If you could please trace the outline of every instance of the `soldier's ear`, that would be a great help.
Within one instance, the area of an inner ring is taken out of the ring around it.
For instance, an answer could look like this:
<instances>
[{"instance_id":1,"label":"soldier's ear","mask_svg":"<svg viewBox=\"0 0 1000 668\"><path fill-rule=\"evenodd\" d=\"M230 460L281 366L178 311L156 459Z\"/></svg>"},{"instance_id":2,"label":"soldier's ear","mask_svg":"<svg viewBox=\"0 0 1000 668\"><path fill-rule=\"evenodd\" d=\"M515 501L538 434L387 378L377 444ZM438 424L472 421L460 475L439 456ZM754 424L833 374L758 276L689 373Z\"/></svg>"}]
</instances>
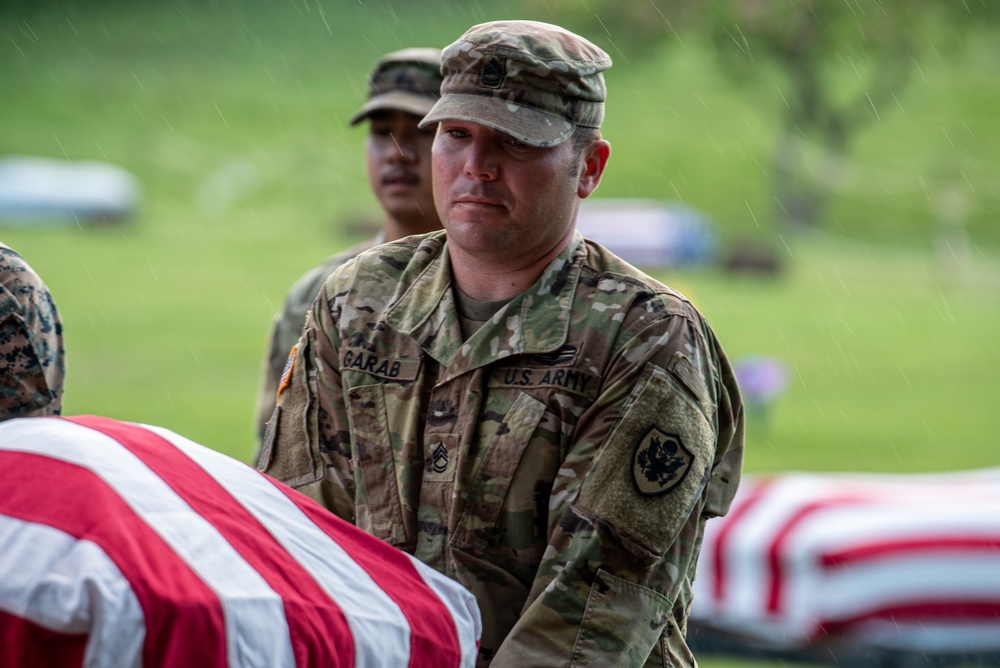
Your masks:
<instances>
[{"instance_id":1,"label":"soldier's ear","mask_svg":"<svg viewBox=\"0 0 1000 668\"><path fill-rule=\"evenodd\" d=\"M578 190L578 196L582 199L587 198L598 186L610 155L610 144L606 140L600 139L594 141L582 152L581 157L583 163L579 173Z\"/></svg>"}]
</instances>

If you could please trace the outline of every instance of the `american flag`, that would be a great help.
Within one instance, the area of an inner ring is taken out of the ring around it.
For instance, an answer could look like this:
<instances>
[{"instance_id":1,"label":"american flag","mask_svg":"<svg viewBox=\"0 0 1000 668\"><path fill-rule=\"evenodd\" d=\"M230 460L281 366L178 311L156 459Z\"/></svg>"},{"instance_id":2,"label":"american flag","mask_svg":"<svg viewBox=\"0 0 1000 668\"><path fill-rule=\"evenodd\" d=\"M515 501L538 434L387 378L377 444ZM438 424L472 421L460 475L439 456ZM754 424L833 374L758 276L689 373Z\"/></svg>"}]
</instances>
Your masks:
<instances>
[{"instance_id":1,"label":"american flag","mask_svg":"<svg viewBox=\"0 0 1000 668\"><path fill-rule=\"evenodd\" d=\"M67 418L25 418L0 423L0 649L0 666L138 666L219 668L241 666L419 667L474 666L481 627L477 604L467 590L405 554L336 518L310 499L238 461L164 429L91 416Z\"/></svg>"},{"instance_id":2,"label":"american flag","mask_svg":"<svg viewBox=\"0 0 1000 668\"><path fill-rule=\"evenodd\" d=\"M936 474L793 473L745 477L728 515L707 522L695 586L691 624L727 633L752 645L783 649L804 649L831 641L886 650L914 650L939 653L1000 651L1000 468Z\"/></svg>"}]
</instances>

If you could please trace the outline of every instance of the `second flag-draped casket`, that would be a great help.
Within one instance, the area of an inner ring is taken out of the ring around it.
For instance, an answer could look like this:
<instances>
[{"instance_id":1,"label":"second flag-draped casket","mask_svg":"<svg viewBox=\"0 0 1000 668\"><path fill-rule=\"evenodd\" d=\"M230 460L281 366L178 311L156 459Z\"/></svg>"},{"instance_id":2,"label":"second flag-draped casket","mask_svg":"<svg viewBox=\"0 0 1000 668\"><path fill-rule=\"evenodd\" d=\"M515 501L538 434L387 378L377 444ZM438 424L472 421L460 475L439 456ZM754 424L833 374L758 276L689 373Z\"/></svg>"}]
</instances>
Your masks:
<instances>
[{"instance_id":1,"label":"second flag-draped casket","mask_svg":"<svg viewBox=\"0 0 1000 668\"><path fill-rule=\"evenodd\" d=\"M769 476L746 476L728 514L707 523L699 564L691 626L725 632L747 644L777 649L795 650L833 641L880 649L938 653L1000 651L1000 468L977 471L920 475L828 474L791 473Z\"/></svg>"}]
</instances>

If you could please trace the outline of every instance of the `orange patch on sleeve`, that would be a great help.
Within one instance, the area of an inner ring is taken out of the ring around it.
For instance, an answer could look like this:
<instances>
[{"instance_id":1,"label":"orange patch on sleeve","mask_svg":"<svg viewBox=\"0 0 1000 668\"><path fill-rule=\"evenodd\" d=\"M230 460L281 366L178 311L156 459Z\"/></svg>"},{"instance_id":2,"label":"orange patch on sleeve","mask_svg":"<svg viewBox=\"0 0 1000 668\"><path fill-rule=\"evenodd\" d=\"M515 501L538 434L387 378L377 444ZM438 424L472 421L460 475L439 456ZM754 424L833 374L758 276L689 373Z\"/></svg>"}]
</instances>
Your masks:
<instances>
[{"instance_id":1,"label":"orange patch on sleeve","mask_svg":"<svg viewBox=\"0 0 1000 668\"><path fill-rule=\"evenodd\" d=\"M283 391L289 384L295 364L297 356L297 345L291 349L279 382L276 394L276 403L279 399Z\"/></svg>"}]
</instances>

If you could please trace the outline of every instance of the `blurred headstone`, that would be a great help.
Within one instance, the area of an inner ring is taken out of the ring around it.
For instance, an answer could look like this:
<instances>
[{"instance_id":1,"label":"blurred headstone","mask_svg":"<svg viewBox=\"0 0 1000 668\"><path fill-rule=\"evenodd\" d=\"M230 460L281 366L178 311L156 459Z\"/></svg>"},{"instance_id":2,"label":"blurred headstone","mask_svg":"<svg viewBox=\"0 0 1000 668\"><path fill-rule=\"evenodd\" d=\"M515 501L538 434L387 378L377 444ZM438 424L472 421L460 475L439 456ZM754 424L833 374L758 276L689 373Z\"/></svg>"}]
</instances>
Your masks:
<instances>
[{"instance_id":1,"label":"blurred headstone","mask_svg":"<svg viewBox=\"0 0 1000 668\"><path fill-rule=\"evenodd\" d=\"M655 200L633 199L587 199L582 202L577 221L577 228L583 236L605 247L631 264L642 267L687 266L711 263L714 259L717 245L715 228L711 220L704 214L680 204Z\"/></svg>"},{"instance_id":2,"label":"blurred headstone","mask_svg":"<svg viewBox=\"0 0 1000 668\"><path fill-rule=\"evenodd\" d=\"M775 277L784 271L783 256L776 250L770 246L757 241L744 240L734 244L726 250L721 260L721 265L728 273L755 274L770 277Z\"/></svg>"},{"instance_id":3,"label":"blurred headstone","mask_svg":"<svg viewBox=\"0 0 1000 668\"><path fill-rule=\"evenodd\" d=\"M100 162L71 162L31 156L7 156L0 159L0 222L17 225L68 224L125 220L133 214L139 202L139 183L132 174L117 166Z\"/></svg>"}]
</instances>

